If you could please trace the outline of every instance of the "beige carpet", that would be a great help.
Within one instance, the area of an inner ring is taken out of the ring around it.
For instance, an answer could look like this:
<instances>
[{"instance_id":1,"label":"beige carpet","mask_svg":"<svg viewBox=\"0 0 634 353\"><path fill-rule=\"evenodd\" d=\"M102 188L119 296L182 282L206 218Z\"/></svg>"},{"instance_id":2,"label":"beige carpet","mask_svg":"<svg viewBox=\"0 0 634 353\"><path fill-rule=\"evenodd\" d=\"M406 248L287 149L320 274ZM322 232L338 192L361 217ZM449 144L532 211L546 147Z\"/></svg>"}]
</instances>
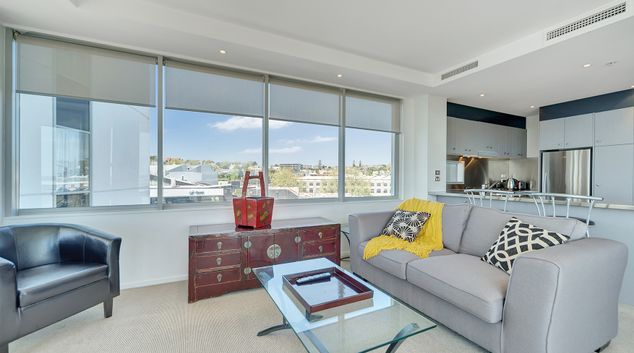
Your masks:
<instances>
[{"instance_id":1,"label":"beige carpet","mask_svg":"<svg viewBox=\"0 0 634 353\"><path fill-rule=\"evenodd\" d=\"M259 330L280 323L281 316L263 289L247 290L187 305L186 281L169 284L123 291L120 297L116 298L113 317L104 320L101 306L95 307L10 344L10 353L84 353L127 352L203 353L218 352L222 353L247 352L262 353L305 352L303 347L291 331L281 331L265 337L255 337ZM440 326L435 329L408 339L399 349L399 353L429 353L484 352L460 336ZM634 307L622 306L620 312L621 333L612 343L606 353L625 353L634 351Z\"/></svg>"}]
</instances>

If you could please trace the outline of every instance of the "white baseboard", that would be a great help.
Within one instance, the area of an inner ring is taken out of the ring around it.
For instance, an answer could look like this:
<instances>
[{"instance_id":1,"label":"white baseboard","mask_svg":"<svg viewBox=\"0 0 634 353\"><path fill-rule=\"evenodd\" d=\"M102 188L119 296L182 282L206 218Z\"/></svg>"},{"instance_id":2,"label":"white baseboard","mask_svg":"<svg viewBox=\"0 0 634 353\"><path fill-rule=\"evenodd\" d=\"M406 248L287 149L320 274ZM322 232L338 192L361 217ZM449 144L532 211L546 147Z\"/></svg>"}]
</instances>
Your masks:
<instances>
[{"instance_id":1,"label":"white baseboard","mask_svg":"<svg viewBox=\"0 0 634 353\"><path fill-rule=\"evenodd\" d=\"M165 277L157 279L142 281L121 283L121 289L129 289L143 287L156 285L170 283L175 282L184 281L188 279L188 275L178 275L180 276Z\"/></svg>"}]
</instances>

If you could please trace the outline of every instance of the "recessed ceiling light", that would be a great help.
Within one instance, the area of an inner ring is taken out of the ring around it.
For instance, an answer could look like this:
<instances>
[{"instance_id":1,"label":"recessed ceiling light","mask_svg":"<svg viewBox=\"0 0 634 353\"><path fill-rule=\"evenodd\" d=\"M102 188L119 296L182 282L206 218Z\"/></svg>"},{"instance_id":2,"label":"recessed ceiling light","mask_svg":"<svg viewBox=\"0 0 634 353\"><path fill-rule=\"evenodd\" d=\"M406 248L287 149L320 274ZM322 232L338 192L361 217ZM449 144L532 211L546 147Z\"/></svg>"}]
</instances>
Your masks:
<instances>
[{"instance_id":1,"label":"recessed ceiling light","mask_svg":"<svg viewBox=\"0 0 634 353\"><path fill-rule=\"evenodd\" d=\"M337 74L338 79L339 78L342 78L344 76L341 74Z\"/></svg>"},{"instance_id":2,"label":"recessed ceiling light","mask_svg":"<svg viewBox=\"0 0 634 353\"><path fill-rule=\"evenodd\" d=\"M219 52L221 54L227 54L227 51L223 49L220 49Z\"/></svg>"},{"instance_id":3,"label":"recessed ceiling light","mask_svg":"<svg viewBox=\"0 0 634 353\"><path fill-rule=\"evenodd\" d=\"M592 66L591 65L590 63L587 63L583 65L584 68L588 68Z\"/></svg>"},{"instance_id":4,"label":"recessed ceiling light","mask_svg":"<svg viewBox=\"0 0 634 353\"><path fill-rule=\"evenodd\" d=\"M533 109L536 107L533 105L531 105L530 108Z\"/></svg>"},{"instance_id":5,"label":"recessed ceiling light","mask_svg":"<svg viewBox=\"0 0 634 353\"><path fill-rule=\"evenodd\" d=\"M480 96L480 97L484 97L485 95L485 93L481 93Z\"/></svg>"}]
</instances>

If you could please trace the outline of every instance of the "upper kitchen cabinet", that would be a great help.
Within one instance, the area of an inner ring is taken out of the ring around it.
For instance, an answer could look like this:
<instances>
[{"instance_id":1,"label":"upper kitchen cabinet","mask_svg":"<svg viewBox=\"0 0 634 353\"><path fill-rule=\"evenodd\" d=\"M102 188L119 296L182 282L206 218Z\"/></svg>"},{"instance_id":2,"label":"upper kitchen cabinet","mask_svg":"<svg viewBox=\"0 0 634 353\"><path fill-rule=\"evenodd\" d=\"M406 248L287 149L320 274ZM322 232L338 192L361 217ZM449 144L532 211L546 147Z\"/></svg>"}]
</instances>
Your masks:
<instances>
[{"instance_id":1,"label":"upper kitchen cabinet","mask_svg":"<svg viewBox=\"0 0 634 353\"><path fill-rule=\"evenodd\" d=\"M565 131L564 126L564 119L554 119L550 120L540 121L540 150L553 150L560 149L564 148Z\"/></svg>"},{"instance_id":2,"label":"upper kitchen cabinet","mask_svg":"<svg viewBox=\"0 0 634 353\"><path fill-rule=\"evenodd\" d=\"M601 112L595 114L594 123L595 145L598 146L629 144L634 143L634 108L627 108Z\"/></svg>"},{"instance_id":3,"label":"upper kitchen cabinet","mask_svg":"<svg viewBox=\"0 0 634 353\"><path fill-rule=\"evenodd\" d=\"M527 133L526 129L514 128L508 128L509 145L509 157L514 158L521 158L526 157L527 153Z\"/></svg>"},{"instance_id":4,"label":"upper kitchen cabinet","mask_svg":"<svg viewBox=\"0 0 634 353\"><path fill-rule=\"evenodd\" d=\"M526 130L499 125L449 117L447 119L447 153L451 155L461 155L487 157L512 158L524 157L526 154Z\"/></svg>"},{"instance_id":5,"label":"upper kitchen cabinet","mask_svg":"<svg viewBox=\"0 0 634 353\"><path fill-rule=\"evenodd\" d=\"M593 126L594 122L593 118L593 114L585 114L562 119L564 122L564 147L567 149L572 148L593 147Z\"/></svg>"}]
</instances>

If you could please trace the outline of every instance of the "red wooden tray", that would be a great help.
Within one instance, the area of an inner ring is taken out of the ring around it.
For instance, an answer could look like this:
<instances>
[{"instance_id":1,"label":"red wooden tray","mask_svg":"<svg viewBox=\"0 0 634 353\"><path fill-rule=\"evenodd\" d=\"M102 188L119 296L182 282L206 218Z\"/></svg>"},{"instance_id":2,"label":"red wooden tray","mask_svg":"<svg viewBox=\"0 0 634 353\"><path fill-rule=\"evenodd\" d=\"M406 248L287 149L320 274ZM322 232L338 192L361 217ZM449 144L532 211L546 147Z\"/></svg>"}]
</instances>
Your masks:
<instances>
[{"instance_id":1,"label":"red wooden tray","mask_svg":"<svg viewBox=\"0 0 634 353\"><path fill-rule=\"evenodd\" d=\"M296 298L304 307L308 314L368 299L373 297L373 291L363 284L337 267L332 267L323 269L292 274L283 276L283 284ZM296 284L296 280L303 277L322 273L330 273L331 276L329 280L300 285Z\"/></svg>"}]
</instances>

